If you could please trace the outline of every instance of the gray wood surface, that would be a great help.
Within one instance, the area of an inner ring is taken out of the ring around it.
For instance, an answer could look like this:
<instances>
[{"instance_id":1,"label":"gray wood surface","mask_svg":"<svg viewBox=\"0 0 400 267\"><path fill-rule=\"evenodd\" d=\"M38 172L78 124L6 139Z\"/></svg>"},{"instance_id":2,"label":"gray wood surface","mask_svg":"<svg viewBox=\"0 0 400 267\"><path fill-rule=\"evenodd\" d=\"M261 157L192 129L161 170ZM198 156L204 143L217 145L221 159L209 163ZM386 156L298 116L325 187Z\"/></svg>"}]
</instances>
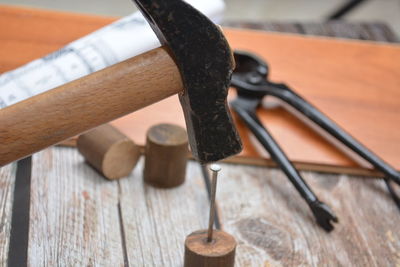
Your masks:
<instances>
[{"instance_id":1,"label":"gray wood surface","mask_svg":"<svg viewBox=\"0 0 400 267\"><path fill-rule=\"evenodd\" d=\"M35 155L33 159L31 198L31 206L28 260L30 266L125 266L179 266L183 264L184 238L193 231L206 228L208 203L206 191L199 166L193 162L188 165L188 181L180 187L168 190L153 188L143 183L142 174L143 161L140 162L130 177L119 181L107 181L84 162L82 158L74 148L57 147L46 150Z\"/></svg>"},{"instance_id":2,"label":"gray wood surface","mask_svg":"<svg viewBox=\"0 0 400 267\"><path fill-rule=\"evenodd\" d=\"M49 149L35 155L33 159L30 226L28 260L30 266L182 266L184 241L187 235L193 231L206 228L208 215L208 198L198 163L190 162L185 184L175 189L157 189L144 184L142 176L142 160L130 177L117 181L106 181L86 163L74 148L57 147ZM327 175L305 172L304 176L319 196L335 210L340 220L334 232L327 234L316 225L309 209L280 170L262 167L239 166L224 163L220 174L217 197L218 211L224 230L234 235L238 242L236 266L398 266L400 262L400 214L389 197L381 180L352 177L341 175ZM12 188L14 167L7 166L0 170L3 185L8 183ZM3 210L10 210L11 196L4 197L7 193L1 188L2 223L8 213ZM2 231L1 253L2 265L6 263L8 235Z\"/></svg>"},{"instance_id":3,"label":"gray wood surface","mask_svg":"<svg viewBox=\"0 0 400 267\"><path fill-rule=\"evenodd\" d=\"M187 235L194 231L207 228L208 218L208 200L205 186L200 171L200 166L192 161L188 165L186 181L183 185L173 189L158 189L150 186L143 183L142 171L143 165L143 160L135 169L133 175L127 179L120 180L121 190L121 202L122 218L124 226L127 253L130 266L183 266L184 241Z\"/></svg>"},{"instance_id":4,"label":"gray wood surface","mask_svg":"<svg viewBox=\"0 0 400 267\"><path fill-rule=\"evenodd\" d=\"M51 148L33 155L31 195L30 226L28 253L28 262L30 266L123 266L124 262L118 210L119 197L118 184L103 179L90 167L84 163L83 159L75 149L63 148Z\"/></svg>"},{"instance_id":5,"label":"gray wood surface","mask_svg":"<svg viewBox=\"0 0 400 267\"><path fill-rule=\"evenodd\" d=\"M288 180L280 170L260 167L251 167L227 165L223 167L219 186L218 199L220 215L225 230L233 234L239 242L236 261L238 266L400 266L400 213L386 191L383 181L342 175L332 175L303 172L304 176L319 197L333 208L340 220L333 232L327 234L315 224L311 211Z\"/></svg>"},{"instance_id":6,"label":"gray wood surface","mask_svg":"<svg viewBox=\"0 0 400 267\"><path fill-rule=\"evenodd\" d=\"M11 225L12 205L15 178L16 168L16 164L14 163L1 168L0 169L0 266L6 266L7 262L8 255L8 251L10 236Z\"/></svg>"}]
</instances>

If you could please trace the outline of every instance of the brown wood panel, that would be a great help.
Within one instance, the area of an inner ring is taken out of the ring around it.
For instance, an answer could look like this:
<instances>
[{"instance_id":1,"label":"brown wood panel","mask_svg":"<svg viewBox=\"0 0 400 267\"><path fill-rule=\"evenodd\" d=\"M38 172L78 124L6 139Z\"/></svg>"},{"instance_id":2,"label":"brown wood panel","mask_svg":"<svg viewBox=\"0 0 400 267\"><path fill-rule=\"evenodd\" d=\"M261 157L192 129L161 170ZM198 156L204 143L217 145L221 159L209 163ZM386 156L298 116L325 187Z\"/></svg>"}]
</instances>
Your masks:
<instances>
[{"instance_id":1,"label":"brown wood panel","mask_svg":"<svg viewBox=\"0 0 400 267\"><path fill-rule=\"evenodd\" d=\"M0 72L8 71L37 58L52 52L71 42L108 24L116 19L103 17L51 11L0 5Z\"/></svg>"},{"instance_id":2,"label":"brown wood panel","mask_svg":"<svg viewBox=\"0 0 400 267\"><path fill-rule=\"evenodd\" d=\"M229 39L235 48L248 50L258 53L267 59L271 68L271 80L287 83L364 144L390 163L400 168L399 146L400 130L400 118L398 114L400 110L400 46L367 42L337 40L326 38L312 38L293 35L275 34L266 34L262 32L250 31L226 31ZM269 112L263 111L262 116L276 138L292 159L296 161L347 166L353 164L335 150L322 139L317 137L314 133L297 122L295 118L282 109L278 108Z\"/></svg>"},{"instance_id":3,"label":"brown wood panel","mask_svg":"<svg viewBox=\"0 0 400 267\"><path fill-rule=\"evenodd\" d=\"M363 143L400 170L400 158L397 154L400 149L400 118L397 114L400 110L400 46L368 42L336 40L327 38L313 38L282 34L226 29L227 36L233 48L250 50L264 56L271 65L271 78L276 81L284 81L303 95ZM0 10L0 25L13 25L9 27L0 27L0 35L2 39L0 43L0 71L6 71L52 51L71 41L112 21L112 18L107 18L37 10L24 9L2 6ZM365 169L359 169L357 164L327 142L282 108L278 107L260 113L271 131L288 154L301 168L326 171L365 173ZM182 112L176 97L172 97L114 122L117 127L140 144L144 144L145 133L149 127L157 123L170 122L184 125ZM232 159L232 161L254 164L270 164L269 156L260 154L255 144L251 141L247 131L238 123L246 146L240 157Z\"/></svg>"}]
</instances>

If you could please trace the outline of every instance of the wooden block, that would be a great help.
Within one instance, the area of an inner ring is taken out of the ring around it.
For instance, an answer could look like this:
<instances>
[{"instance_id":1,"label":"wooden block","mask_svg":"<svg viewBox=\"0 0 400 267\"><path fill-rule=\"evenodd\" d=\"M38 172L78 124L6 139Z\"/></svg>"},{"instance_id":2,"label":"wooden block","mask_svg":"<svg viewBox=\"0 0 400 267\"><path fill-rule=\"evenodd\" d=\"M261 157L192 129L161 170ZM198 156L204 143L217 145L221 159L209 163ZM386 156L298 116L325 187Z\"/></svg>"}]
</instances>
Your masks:
<instances>
[{"instance_id":1,"label":"wooden block","mask_svg":"<svg viewBox=\"0 0 400 267\"><path fill-rule=\"evenodd\" d=\"M207 241L207 230L199 230L188 235L185 242L185 250L184 267L233 267L235 260L236 241L231 235L225 232L214 229L213 240L210 242Z\"/></svg>"},{"instance_id":2,"label":"wooden block","mask_svg":"<svg viewBox=\"0 0 400 267\"><path fill-rule=\"evenodd\" d=\"M105 124L94 129L78 137L77 146L79 151L85 158L90 165L91 165L108 179L116 179L128 176L135 166L140 156L140 148L131 140L111 125Z\"/></svg>"},{"instance_id":3,"label":"wooden block","mask_svg":"<svg viewBox=\"0 0 400 267\"><path fill-rule=\"evenodd\" d=\"M185 179L188 150L188 137L186 131L180 126L169 124L160 124L151 127L147 133L147 138L145 152L145 157L144 178L145 182L156 187L167 188L175 187L181 185Z\"/></svg>"}]
</instances>

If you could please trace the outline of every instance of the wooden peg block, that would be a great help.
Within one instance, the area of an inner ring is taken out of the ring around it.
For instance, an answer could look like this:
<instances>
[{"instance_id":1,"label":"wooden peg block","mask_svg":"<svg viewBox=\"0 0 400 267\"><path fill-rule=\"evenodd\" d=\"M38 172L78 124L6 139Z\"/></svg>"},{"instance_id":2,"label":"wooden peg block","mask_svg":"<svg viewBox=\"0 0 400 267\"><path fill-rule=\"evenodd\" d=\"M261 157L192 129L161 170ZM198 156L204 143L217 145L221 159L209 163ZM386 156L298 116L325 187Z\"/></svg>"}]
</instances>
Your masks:
<instances>
[{"instance_id":1,"label":"wooden peg block","mask_svg":"<svg viewBox=\"0 0 400 267\"><path fill-rule=\"evenodd\" d=\"M169 124L159 124L150 128L147 135L145 154L146 155L143 175L145 182L156 187L167 188L175 187L180 185L185 181L187 159L188 155L188 139L186 131L180 126Z\"/></svg>"},{"instance_id":2,"label":"wooden peg block","mask_svg":"<svg viewBox=\"0 0 400 267\"><path fill-rule=\"evenodd\" d=\"M140 156L140 149L134 142L112 126L108 124L105 124L94 129L80 136L77 141L77 146L79 151L87 161L92 166L108 179L116 179L128 176L135 166Z\"/></svg>"},{"instance_id":3,"label":"wooden peg block","mask_svg":"<svg viewBox=\"0 0 400 267\"><path fill-rule=\"evenodd\" d=\"M184 267L233 267L234 265L236 244L234 237L227 233L219 230L214 230L213 236L213 240L210 242L207 241L207 230L200 230L188 235L185 242L185 246Z\"/></svg>"}]
</instances>

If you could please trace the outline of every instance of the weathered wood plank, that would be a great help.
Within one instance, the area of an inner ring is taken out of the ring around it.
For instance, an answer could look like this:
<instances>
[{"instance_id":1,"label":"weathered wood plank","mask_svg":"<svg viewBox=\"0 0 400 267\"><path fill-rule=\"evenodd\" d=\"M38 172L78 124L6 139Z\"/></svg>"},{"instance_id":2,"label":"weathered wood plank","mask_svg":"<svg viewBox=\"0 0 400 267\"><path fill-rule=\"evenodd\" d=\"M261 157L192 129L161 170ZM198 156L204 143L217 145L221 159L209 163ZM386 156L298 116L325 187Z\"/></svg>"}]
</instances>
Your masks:
<instances>
[{"instance_id":1,"label":"weathered wood plank","mask_svg":"<svg viewBox=\"0 0 400 267\"><path fill-rule=\"evenodd\" d=\"M10 237L11 223L12 203L16 169L16 164L10 164L0 168L0 266L6 266L7 262Z\"/></svg>"},{"instance_id":2,"label":"weathered wood plank","mask_svg":"<svg viewBox=\"0 0 400 267\"><path fill-rule=\"evenodd\" d=\"M183 262L184 242L187 235L196 230L207 228L208 212L208 200L206 191L200 170L200 166L190 161L187 171L186 181L182 186L172 189L157 189L143 183L142 172L142 163L137 166L132 176L128 179L120 180L121 190L121 199L122 215L125 233L128 259L130 266L182 266Z\"/></svg>"},{"instance_id":3,"label":"weathered wood plank","mask_svg":"<svg viewBox=\"0 0 400 267\"><path fill-rule=\"evenodd\" d=\"M382 181L345 176L302 173L319 197L333 208L339 217L340 222L332 233L327 234L314 223L312 215L307 206L280 170L260 167L251 167L224 165L220 176L219 191L217 195L221 219L224 229L234 235L239 242L236 261L238 266L395 266L400 264L400 235L399 214L397 208L387 194Z\"/></svg>"},{"instance_id":4,"label":"weathered wood plank","mask_svg":"<svg viewBox=\"0 0 400 267\"><path fill-rule=\"evenodd\" d=\"M124 262L118 206L118 183L107 181L96 173L92 168L87 165L75 149L67 148L52 148L36 154L33 159L31 197L30 224L28 260L30 266L123 266Z\"/></svg>"}]
</instances>

